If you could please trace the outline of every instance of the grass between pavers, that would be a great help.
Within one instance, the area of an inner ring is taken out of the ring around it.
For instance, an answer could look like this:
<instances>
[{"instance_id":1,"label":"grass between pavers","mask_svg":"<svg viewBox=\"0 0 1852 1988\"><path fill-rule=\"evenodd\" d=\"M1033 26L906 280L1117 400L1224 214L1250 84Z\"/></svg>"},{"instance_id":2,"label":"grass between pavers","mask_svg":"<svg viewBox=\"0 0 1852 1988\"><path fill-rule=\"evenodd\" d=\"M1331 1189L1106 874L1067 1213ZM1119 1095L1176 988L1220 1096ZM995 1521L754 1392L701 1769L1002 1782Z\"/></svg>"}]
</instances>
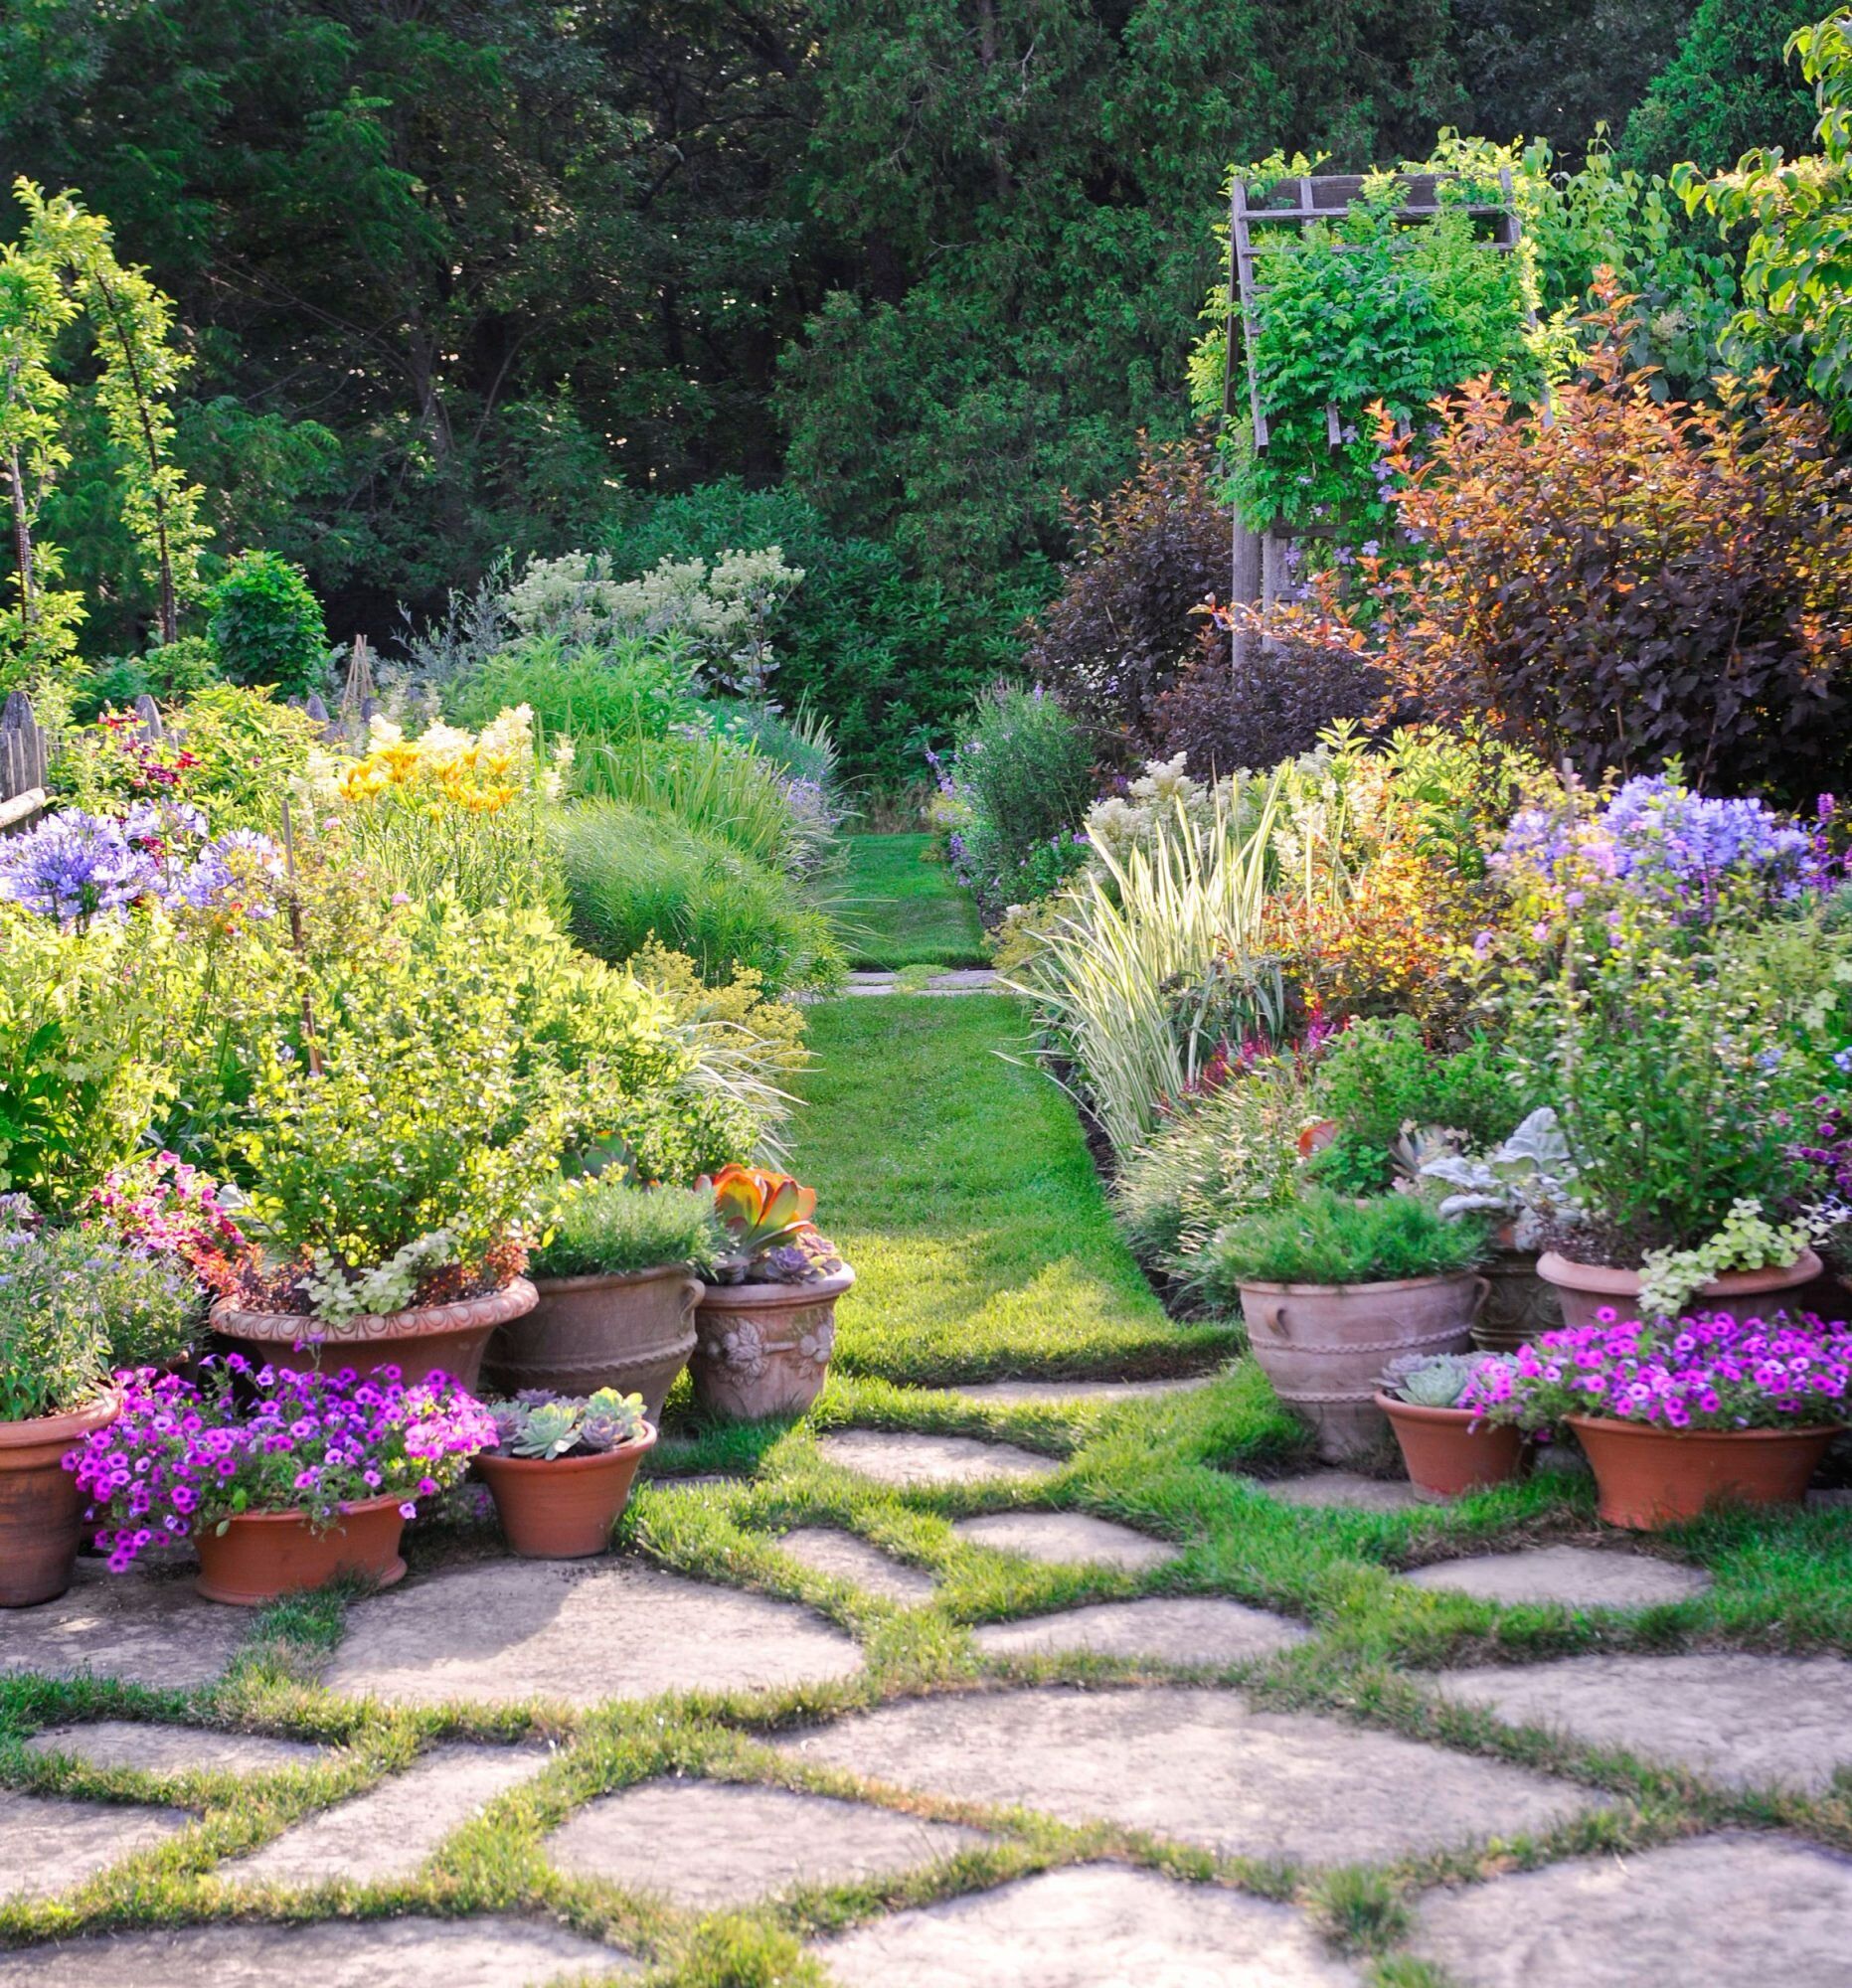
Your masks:
<instances>
[{"instance_id":1,"label":"grass between pavers","mask_svg":"<svg viewBox=\"0 0 1852 1988\"><path fill-rule=\"evenodd\" d=\"M1006 1002L846 1003L818 1010L816 1035L834 1087L807 1115L805 1165L849 1201L856 1227L835 1224L862 1273L861 1372L837 1377L812 1415L792 1424L682 1434L672 1467L741 1473L716 1485L643 1484L619 1540L663 1567L804 1603L857 1638L868 1668L841 1681L760 1695L690 1692L588 1711L542 1705L394 1708L329 1695L315 1679L339 1633L344 1597L320 1596L263 1611L221 1685L189 1694L40 1679L0 1680L0 1782L97 1799L185 1801L200 1823L54 1900L0 1905L0 1937L19 1939L219 1918L542 1913L639 1956L646 1988L766 1988L827 1978L806 1943L861 1920L1070 1863L1108 1858L1295 1903L1383 1988L1450 1988L1405 1946L1421 1892L1591 1854L1642 1849L1720 1827L1779 1829L1852 1853L1852 1787L1817 1796L1725 1790L1610 1750L1501 1725L1488 1711L1437 1699L1423 1672L1601 1651L1852 1649L1852 1526L1841 1512L1714 1519L1651 1545L1712 1572L1711 1594L1625 1617L1494 1604L1397 1582L1393 1571L1451 1556L1596 1535L1588 1481L1554 1473L1445 1507L1382 1513L1304 1510L1267 1497L1263 1478L1303 1459L1302 1438L1247 1363L1198 1392L1130 1402L993 1405L895 1383L883 1370L886 1320L904 1322L894 1369L926 1382L970 1371L966 1285L937 1308L910 1275L911 1250L876 1247L886 1218L927 1234L925 1205L903 1195L862 1140L898 1111L928 1137L909 1090L884 1114L867 1105L894 1069L866 1053L883 1042L916 1075L932 1063L920 1029L980 1059L943 1108L960 1122L966 1091L1016 1097L1009 1138L1024 1197L988 1188L1003 1260L1036 1281L1049 1230L1035 1181L1060 1179L1090 1283L1120 1291L1115 1242L1063 1157L1079 1130L983 1049L1008 1022ZM1605 1797L1598 1810L1544 1831L1331 1872L1226 1857L1101 1823L1079 1826L867 1782L764 1744L774 1734L909 1696L1057 1683L1125 1690L1193 1674L1088 1657L981 1659L970 1626L1118 1596L1221 1593L1303 1621L1311 1640L1221 1674L1260 1707L1321 1715L1565 1777ZM993 1831L993 1841L936 1866L863 1884L794 1889L750 1910L701 1915L549 1866L543 1838L586 1801L664 1773L705 1774L842 1795ZM246 1888L213 1876L214 1863L256 1847L322 1805L379 1782L435 1738L548 1740L558 1749L539 1775L454 1832L413 1880L374 1887ZM263 1775L149 1776L27 1755L18 1741L47 1726L104 1717L199 1723L317 1740L342 1749L322 1765ZM848 1421L995 1436L1066 1460L1054 1478L904 1490L871 1483L830 1462L816 1435ZM977 1512L1080 1508L1177 1543L1175 1562L1140 1573L1036 1564L961 1540L952 1522ZM930 1599L902 1606L784 1555L777 1538L794 1525L838 1525L938 1577ZM1197 1365L1209 1348L1129 1301L1095 1308L1076 1343L1101 1372L1133 1321L1133 1360L1157 1358L1166 1330ZM484 1550L480 1536L426 1532L408 1543L416 1569ZM1000 1281L977 1309L994 1320L979 1367L1023 1360L1017 1323L997 1334ZM900 1047L862 1009L894 1007ZM1051 1343L1045 1363L1073 1372L1077 1347ZM944 1222L970 1219L954 1192Z\"/></svg>"},{"instance_id":2,"label":"grass between pavers","mask_svg":"<svg viewBox=\"0 0 1852 1988\"><path fill-rule=\"evenodd\" d=\"M843 891L851 963L856 968L900 969L916 965L980 966L986 963L980 924L970 899L941 864L927 860L932 838L922 833L856 835L848 838L848 867Z\"/></svg>"}]
</instances>

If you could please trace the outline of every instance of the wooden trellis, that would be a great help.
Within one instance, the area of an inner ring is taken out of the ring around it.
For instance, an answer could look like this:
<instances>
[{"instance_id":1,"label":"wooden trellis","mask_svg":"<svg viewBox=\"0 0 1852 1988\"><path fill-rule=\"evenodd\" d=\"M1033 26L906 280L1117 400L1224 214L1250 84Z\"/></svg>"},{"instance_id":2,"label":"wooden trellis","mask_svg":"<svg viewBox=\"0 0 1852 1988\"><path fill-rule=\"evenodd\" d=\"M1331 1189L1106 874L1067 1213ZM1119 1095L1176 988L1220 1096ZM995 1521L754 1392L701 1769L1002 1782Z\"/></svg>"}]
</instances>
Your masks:
<instances>
[{"instance_id":1,"label":"wooden trellis","mask_svg":"<svg viewBox=\"0 0 1852 1988\"><path fill-rule=\"evenodd\" d=\"M1241 323L1255 448L1264 450L1269 440L1267 415L1255 363L1256 311L1266 284L1257 279L1256 248L1259 241L1263 267L1267 255L1291 251L1314 223L1341 223L1367 184L1361 175L1305 175L1249 184L1237 176L1232 187L1229 288L1230 323ZM1487 227L1486 248L1505 254L1516 249L1522 235L1509 170L1498 172L1498 200L1443 201L1442 188L1466 176L1453 174L1410 174L1398 176L1397 222L1416 228L1447 212L1460 212ZM1292 538L1318 535L1319 529L1302 520L1275 519L1263 533L1251 531L1237 518L1234 531L1232 598L1270 609L1280 591L1286 546ZM1334 449L1341 446L1346 411L1326 407L1327 442ZM1231 362L1225 377L1225 416L1234 414L1236 370Z\"/></svg>"}]
</instances>

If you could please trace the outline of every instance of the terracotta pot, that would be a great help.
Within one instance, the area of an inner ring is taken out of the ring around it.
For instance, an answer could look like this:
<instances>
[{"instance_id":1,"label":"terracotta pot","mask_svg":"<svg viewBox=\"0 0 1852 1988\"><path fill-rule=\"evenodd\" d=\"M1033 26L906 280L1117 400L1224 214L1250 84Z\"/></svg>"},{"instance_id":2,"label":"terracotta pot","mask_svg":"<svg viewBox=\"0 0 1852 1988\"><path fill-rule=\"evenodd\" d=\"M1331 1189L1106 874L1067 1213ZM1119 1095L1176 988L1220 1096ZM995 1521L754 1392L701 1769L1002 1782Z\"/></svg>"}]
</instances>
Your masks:
<instances>
[{"instance_id":1,"label":"terracotta pot","mask_svg":"<svg viewBox=\"0 0 1852 1988\"><path fill-rule=\"evenodd\" d=\"M835 1302L854 1283L854 1271L848 1269L801 1284L748 1284L708 1286L694 1316L698 1343L690 1366L696 1400L703 1408L726 1416L748 1419L800 1412L814 1402L823 1386L833 1345Z\"/></svg>"},{"instance_id":2,"label":"terracotta pot","mask_svg":"<svg viewBox=\"0 0 1852 1988\"><path fill-rule=\"evenodd\" d=\"M1412 1482L1418 1487L1448 1499L1522 1476L1529 1463L1529 1448L1522 1431L1514 1426L1490 1424L1463 1408L1431 1407L1407 1403L1380 1391L1374 1398L1395 1431Z\"/></svg>"},{"instance_id":3,"label":"terracotta pot","mask_svg":"<svg viewBox=\"0 0 1852 1988\"><path fill-rule=\"evenodd\" d=\"M60 1415L0 1423L0 1607L23 1607L57 1598L69 1588L82 1534L85 1500L63 1460L87 1435L111 1422L120 1411L120 1398L112 1393L85 1407Z\"/></svg>"},{"instance_id":4,"label":"terracotta pot","mask_svg":"<svg viewBox=\"0 0 1852 1988\"><path fill-rule=\"evenodd\" d=\"M1377 1382L1390 1360L1404 1356L1467 1351L1474 1317L1485 1295L1488 1280L1470 1273L1343 1286L1253 1283L1240 1285L1252 1353L1281 1399L1314 1425L1321 1457L1334 1462L1355 1458L1374 1448L1387 1433L1386 1417L1377 1404Z\"/></svg>"},{"instance_id":5,"label":"terracotta pot","mask_svg":"<svg viewBox=\"0 0 1852 1988\"><path fill-rule=\"evenodd\" d=\"M357 1575L382 1587L396 1584L408 1571L398 1552L403 1526L401 1495L358 1501L345 1507L337 1524L322 1533L312 1530L307 1512L246 1513L231 1518L222 1533L206 1526L193 1536L201 1564L196 1590L210 1600L242 1606L260 1605L288 1593L318 1588L342 1575Z\"/></svg>"},{"instance_id":6,"label":"terracotta pot","mask_svg":"<svg viewBox=\"0 0 1852 1988\"><path fill-rule=\"evenodd\" d=\"M687 1364L697 1340L692 1315L705 1287L678 1264L631 1273L535 1280L539 1303L526 1314L499 1327L489 1345L483 1369L490 1391L508 1397L524 1389L547 1389L564 1395L585 1396L603 1388L642 1395L649 1420L658 1422L668 1391Z\"/></svg>"},{"instance_id":7,"label":"terracotta pot","mask_svg":"<svg viewBox=\"0 0 1852 1988\"><path fill-rule=\"evenodd\" d=\"M607 1549L611 1530L626 1505L640 1458L657 1440L655 1427L649 1425L636 1441L607 1452L548 1461L480 1452L474 1464L491 1491L507 1541L519 1557L569 1560L596 1555Z\"/></svg>"},{"instance_id":8,"label":"terracotta pot","mask_svg":"<svg viewBox=\"0 0 1852 1988\"><path fill-rule=\"evenodd\" d=\"M1556 1290L1565 1327L1576 1328L1597 1324L1599 1310L1611 1305L1623 1319L1636 1316L1641 1277L1637 1270L1579 1263L1550 1250L1538 1258L1538 1274ZM1794 1263L1727 1274L1700 1287L1690 1302L1694 1309L1726 1310L1754 1317L1784 1308L1780 1304L1767 1305L1761 1300L1807 1285L1820 1274L1821 1262L1814 1252L1806 1249Z\"/></svg>"},{"instance_id":9,"label":"terracotta pot","mask_svg":"<svg viewBox=\"0 0 1852 1988\"><path fill-rule=\"evenodd\" d=\"M1534 1342L1541 1333L1561 1328L1562 1316L1555 1288L1538 1276L1538 1253L1501 1245L1484 1267L1489 1291L1471 1332L1473 1348L1486 1352L1507 1353Z\"/></svg>"},{"instance_id":10,"label":"terracotta pot","mask_svg":"<svg viewBox=\"0 0 1852 1988\"><path fill-rule=\"evenodd\" d=\"M1565 1418L1579 1437L1597 1478L1599 1516L1611 1524L1638 1530L1657 1530L1694 1519L1719 1504L1797 1505L1838 1429L1832 1426L1715 1431L1677 1430L1615 1418L1572 1415Z\"/></svg>"},{"instance_id":11,"label":"terracotta pot","mask_svg":"<svg viewBox=\"0 0 1852 1988\"><path fill-rule=\"evenodd\" d=\"M440 1371L472 1392L478 1385L486 1342L496 1328L533 1310L538 1300L535 1286L519 1276L497 1291L473 1298L382 1315L364 1315L329 1326L299 1315L246 1310L221 1299L210 1314L214 1330L235 1349L259 1362L336 1370L349 1366L364 1378L389 1364L398 1366L407 1385Z\"/></svg>"}]
</instances>

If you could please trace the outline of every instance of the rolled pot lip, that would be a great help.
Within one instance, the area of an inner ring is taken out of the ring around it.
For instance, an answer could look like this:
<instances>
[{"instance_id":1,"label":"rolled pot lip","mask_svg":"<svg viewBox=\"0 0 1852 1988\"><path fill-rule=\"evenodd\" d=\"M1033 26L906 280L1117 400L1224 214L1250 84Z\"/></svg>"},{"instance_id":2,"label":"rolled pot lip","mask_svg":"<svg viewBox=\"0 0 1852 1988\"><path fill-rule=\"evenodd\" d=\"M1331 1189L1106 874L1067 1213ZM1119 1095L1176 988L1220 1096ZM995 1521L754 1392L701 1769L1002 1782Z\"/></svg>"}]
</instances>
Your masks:
<instances>
[{"instance_id":1,"label":"rolled pot lip","mask_svg":"<svg viewBox=\"0 0 1852 1988\"><path fill-rule=\"evenodd\" d=\"M672 1278L705 1284L695 1271L685 1263L671 1263L622 1272L590 1272L558 1277L535 1274L530 1268L528 1279L542 1297L558 1292L572 1292L590 1289L635 1286Z\"/></svg>"},{"instance_id":2,"label":"rolled pot lip","mask_svg":"<svg viewBox=\"0 0 1852 1988\"><path fill-rule=\"evenodd\" d=\"M1639 1295L1641 1270L1585 1263L1551 1249L1538 1256L1537 1273L1547 1281L1572 1289L1611 1296L1630 1297ZM1813 1249L1805 1247L1790 1265L1729 1272L1700 1287L1693 1297L1750 1295L1792 1288L1811 1281L1822 1273L1822 1261Z\"/></svg>"},{"instance_id":3,"label":"rolled pot lip","mask_svg":"<svg viewBox=\"0 0 1852 1988\"><path fill-rule=\"evenodd\" d=\"M1314 1283L1276 1283L1258 1280L1238 1280L1236 1287L1244 1293L1251 1290L1267 1294L1328 1295L1391 1293L1464 1282L1484 1275L1482 1267L1461 1271L1437 1273L1416 1278L1338 1284Z\"/></svg>"},{"instance_id":4,"label":"rolled pot lip","mask_svg":"<svg viewBox=\"0 0 1852 1988\"><path fill-rule=\"evenodd\" d=\"M80 1437L105 1426L119 1414L123 1399L120 1389L111 1388L82 1407L53 1415L0 1422L0 1451L40 1447L46 1444Z\"/></svg>"},{"instance_id":5,"label":"rolled pot lip","mask_svg":"<svg viewBox=\"0 0 1852 1988\"><path fill-rule=\"evenodd\" d=\"M213 1304L208 1321L224 1337L319 1346L372 1345L383 1339L433 1334L480 1324L502 1324L533 1310L540 1297L535 1284L520 1274L495 1290L434 1305L418 1306L387 1314L359 1314L332 1327L308 1314L251 1310L222 1297ZM368 1330L390 1323L398 1328L396 1334ZM287 1338L278 1327L293 1327ZM459 1316L474 1311L474 1319Z\"/></svg>"},{"instance_id":6,"label":"rolled pot lip","mask_svg":"<svg viewBox=\"0 0 1852 1988\"><path fill-rule=\"evenodd\" d=\"M700 1306L723 1308L748 1305L760 1306L781 1305L793 1307L841 1295L854 1285L857 1273L846 1264L843 1269L820 1278L800 1283L752 1282L736 1284L705 1283Z\"/></svg>"},{"instance_id":7,"label":"rolled pot lip","mask_svg":"<svg viewBox=\"0 0 1852 1988\"><path fill-rule=\"evenodd\" d=\"M472 1461L480 1465L504 1468L519 1474L557 1472L589 1469L643 1455L657 1443L659 1431L656 1424L646 1421L643 1433L633 1441L607 1451L550 1459L521 1457L503 1454L498 1448L487 1448L476 1453Z\"/></svg>"},{"instance_id":8,"label":"rolled pot lip","mask_svg":"<svg viewBox=\"0 0 1852 1988\"><path fill-rule=\"evenodd\" d=\"M225 1523L301 1524L311 1517L307 1509L298 1506L279 1511L263 1511L252 1510L224 1515ZM388 1506L397 1508L416 1499L410 1495L401 1493L382 1493L366 1499L345 1501L337 1508L341 1516L373 1512ZM187 1538L197 1547L201 1539L216 1536L220 1521L216 1521L211 1525L188 1533Z\"/></svg>"},{"instance_id":9,"label":"rolled pot lip","mask_svg":"<svg viewBox=\"0 0 1852 1988\"><path fill-rule=\"evenodd\" d=\"M1375 1405L1392 1416L1404 1416L1410 1419L1451 1423L1455 1422L1476 1423L1490 1429L1516 1425L1493 1422L1484 1411L1453 1407L1439 1408L1403 1401L1379 1389L1374 1396Z\"/></svg>"},{"instance_id":10,"label":"rolled pot lip","mask_svg":"<svg viewBox=\"0 0 1852 1988\"><path fill-rule=\"evenodd\" d=\"M1695 1439L1739 1441L1754 1438L1776 1441L1803 1438L1832 1438L1845 1432L1848 1425L1841 1423L1798 1423L1789 1427L1733 1429L1677 1428L1619 1417L1582 1414L1565 1414L1562 1418L1565 1425L1579 1429L1590 1428L1601 1433L1678 1441Z\"/></svg>"}]
</instances>

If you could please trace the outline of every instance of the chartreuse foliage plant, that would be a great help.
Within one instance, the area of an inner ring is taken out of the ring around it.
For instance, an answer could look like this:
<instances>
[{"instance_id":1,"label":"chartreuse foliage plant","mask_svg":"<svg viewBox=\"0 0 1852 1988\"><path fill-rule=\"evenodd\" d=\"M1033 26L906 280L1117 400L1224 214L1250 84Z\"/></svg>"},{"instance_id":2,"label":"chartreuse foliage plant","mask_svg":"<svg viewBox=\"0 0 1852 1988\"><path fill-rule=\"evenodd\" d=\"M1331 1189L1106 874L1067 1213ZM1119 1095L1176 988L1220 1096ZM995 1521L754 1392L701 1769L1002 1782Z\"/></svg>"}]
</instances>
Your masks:
<instances>
[{"instance_id":1,"label":"chartreuse foliage plant","mask_svg":"<svg viewBox=\"0 0 1852 1988\"><path fill-rule=\"evenodd\" d=\"M529 1253L532 1271L547 1277L624 1274L680 1263L698 1271L713 1264L721 1244L712 1197L705 1189L637 1185L607 1174L566 1185L549 1209L544 1240Z\"/></svg>"}]
</instances>

